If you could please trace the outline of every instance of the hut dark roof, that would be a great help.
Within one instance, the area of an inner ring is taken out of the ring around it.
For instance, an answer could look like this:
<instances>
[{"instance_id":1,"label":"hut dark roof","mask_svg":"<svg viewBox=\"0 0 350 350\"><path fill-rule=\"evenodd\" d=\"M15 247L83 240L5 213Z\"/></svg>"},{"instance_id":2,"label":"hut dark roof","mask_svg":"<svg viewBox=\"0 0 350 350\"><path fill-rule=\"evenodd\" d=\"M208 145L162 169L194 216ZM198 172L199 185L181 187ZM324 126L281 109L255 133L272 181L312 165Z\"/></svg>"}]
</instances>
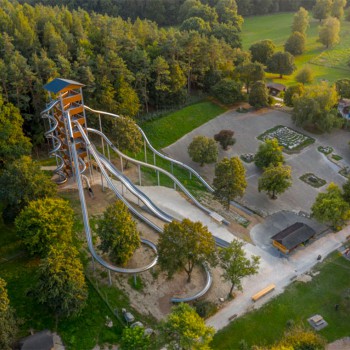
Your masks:
<instances>
[{"instance_id":1,"label":"hut dark roof","mask_svg":"<svg viewBox=\"0 0 350 350\"><path fill-rule=\"evenodd\" d=\"M271 82L266 84L267 88L274 89L280 91L284 91L286 90L286 86L282 84L277 83L273 83Z\"/></svg>"},{"instance_id":2,"label":"hut dark roof","mask_svg":"<svg viewBox=\"0 0 350 350\"><path fill-rule=\"evenodd\" d=\"M307 225L303 223L297 222L281 231L272 237L271 238L285 247L290 250L314 236L316 232L312 228Z\"/></svg>"},{"instance_id":3,"label":"hut dark roof","mask_svg":"<svg viewBox=\"0 0 350 350\"><path fill-rule=\"evenodd\" d=\"M64 90L69 87L75 88L84 86L85 85L78 82L72 80L59 78L55 78L47 84L45 85L44 86L45 89L56 94L63 90Z\"/></svg>"},{"instance_id":4,"label":"hut dark roof","mask_svg":"<svg viewBox=\"0 0 350 350\"><path fill-rule=\"evenodd\" d=\"M19 343L19 349L22 350L50 350L54 349L54 345L52 333L48 330L44 330L40 332L39 332L27 337L20 340Z\"/></svg>"}]
</instances>

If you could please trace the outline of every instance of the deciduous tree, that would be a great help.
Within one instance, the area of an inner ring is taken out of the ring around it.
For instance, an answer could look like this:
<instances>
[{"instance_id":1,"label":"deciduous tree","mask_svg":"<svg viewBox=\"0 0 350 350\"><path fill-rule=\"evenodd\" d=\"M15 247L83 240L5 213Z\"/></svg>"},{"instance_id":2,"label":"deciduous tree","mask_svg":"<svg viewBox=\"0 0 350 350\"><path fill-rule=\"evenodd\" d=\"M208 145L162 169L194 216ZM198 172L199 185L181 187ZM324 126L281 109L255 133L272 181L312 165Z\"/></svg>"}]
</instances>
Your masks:
<instances>
[{"instance_id":1,"label":"deciduous tree","mask_svg":"<svg viewBox=\"0 0 350 350\"><path fill-rule=\"evenodd\" d=\"M0 348L4 350L10 350L14 348L12 346L18 331L18 327L17 322L14 315L14 310L11 308L7 290L6 287L6 282L0 277L0 326L1 324L0 331Z\"/></svg>"},{"instance_id":2,"label":"deciduous tree","mask_svg":"<svg viewBox=\"0 0 350 350\"><path fill-rule=\"evenodd\" d=\"M195 17L190 17L183 22L180 27L180 30L184 31L188 31L193 30L206 34L210 32L211 30L210 24L202 19L203 18Z\"/></svg>"},{"instance_id":3,"label":"deciduous tree","mask_svg":"<svg viewBox=\"0 0 350 350\"><path fill-rule=\"evenodd\" d=\"M255 161L255 165L260 168L266 168L271 165L276 166L280 163L284 162L283 152L282 154L283 146L278 145L278 140L274 138L275 139L266 139L264 143L260 144L257 152L254 159Z\"/></svg>"},{"instance_id":4,"label":"deciduous tree","mask_svg":"<svg viewBox=\"0 0 350 350\"><path fill-rule=\"evenodd\" d=\"M225 104L232 104L236 102L241 101L243 97L242 94L242 85L241 83L231 79L227 78L221 80L216 84L211 89L214 96L215 97L221 102Z\"/></svg>"},{"instance_id":5,"label":"deciduous tree","mask_svg":"<svg viewBox=\"0 0 350 350\"><path fill-rule=\"evenodd\" d=\"M215 9L218 15L218 18L219 22L226 23L232 23L235 27L236 29L240 31L243 23L243 20L242 16L238 15L237 10L237 5L235 1L236 0L218 0L215 6Z\"/></svg>"},{"instance_id":6,"label":"deciduous tree","mask_svg":"<svg viewBox=\"0 0 350 350\"><path fill-rule=\"evenodd\" d=\"M342 79L338 79L335 83L336 89L338 93L338 95L342 98L350 98L350 79L348 78L344 78Z\"/></svg>"},{"instance_id":7,"label":"deciduous tree","mask_svg":"<svg viewBox=\"0 0 350 350\"><path fill-rule=\"evenodd\" d=\"M323 24L319 29L319 41L328 48L336 44L340 41L340 35L339 37L340 29L340 23L338 19L333 17L330 17L325 20Z\"/></svg>"},{"instance_id":8,"label":"deciduous tree","mask_svg":"<svg viewBox=\"0 0 350 350\"><path fill-rule=\"evenodd\" d=\"M314 18L319 20L320 22L325 19L330 15L331 11L332 4L332 0L316 0L316 3L312 9L313 15Z\"/></svg>"},{"instance_id":9,"label":"deciduous tree","mask_svg":"<svg viewBox=\"0 0 350 350\"><path fill-rule=\"evenodd\" d=\"M214 328L206 326L204 321L196 312L196 311L187 304L182 303L177 306L173 307L171 312L165 321L163 321L160 327L161 337L168 346L169 349L198 350L210 350L209 346L214 334Z\"/></svg>"},{"instance_id":10,"label":"deciduous tree","mask_svg":"<svg viewBox=\"0 0 350 350\"><path fill-rule=\"evenodd\" d=\"M112 139L116 144L119 149L123 152L130 152L136 154L140 151L143 145L143 140L142 135L137 126L135 122L130 118L126 117L122 117L114 120L112 130ZM127 162L126 165L127 168Z\"/></svg>"},{"instance_id":11,"label":"deciduous tree","mask_svg":"<svg viewBox=\"0 0 350 350\"><path fill-rule=\"evenodd\" d=\"M299 32L293 32L287 40L284 46L285 51L295 56L298 55L302 54L305 50L306 38L304 34Z\"/></svg>"},{"instance_id":12,"label":"deciduous tree","mask_svg":"<svg viewBox=\"0 0 350 350\"><path fill-rule=\"evenodd\" d=\"M295 349L306 350L320 350L325 348L327 342L325 338L313 331L309 329L306 329L301 326L295 326L290 330L285 333L281 342L283 344L286 346L291 346Z\"/></svg>"},{"instance_id":13,"label":"deciduous tree","mask_svg":"<svg viewBox=\"0 0 350 350\"><path fill-rule=\"evenodd\" d=\"M6 103L3 99L2 95L0 94L0 166L0 171L7 163L12 161L24 155L30 154L31 146L29 139L24 135L22 128L24 121L20 114L18 109L10 103Z\"/></svg>"},{"instance_id":14,"label":"deciduous tree","mask_svg":"<svg viewBox=\"0 0 350 350\"><path fill-rule=\"evenodd\" d=\"M236 288L241 291L243 290L242 285L242 278L253 275L258 273L260 257L252 255L250 259L246 257L244 249L243 250L244 243L236 239L234 239L227 248L221 248L219 251L219 256L220 266L223 270L223 274L221 275L224 279L226 281L231 283L231 287L230 289L229 296L231 296L234 288Z\"/></svg>"},{"instance_id":15,"label":"deciduous tree","mask_svg":"<svg viewBox=\"0 0 350 350\"><path fill-rule=\"evenodd\" d=\"M214 139L203 136L196 136L190 144L188 150L189 155L194 162L200 163L200 166L202 166L206 163L207 164L216 162L218 153L218 148L216 143Z\"/></svg>"},{"instance_id":16,"label":"deciduous tree","mask_svg":"<svg viewBox=\"0 0 350 350\"><path fill-rule=\"evenodd\" d=\"M22 238L24 244L32 256L33 255L38 255L42 257L46 256L50 246L61 242L72 243L73 211L68 202L59 198L44 198L29 202L28 207L25 207L17 217L15 221L17 234Z\"/></svg>"},{"instance_id":17,"label":"deciduous tree","mask_svg":"<svg viewBox=\"0 0 350 350\"><path fill-rule=\"evenodd\" d=\"M296 84L298 85L293 85L287 88L284 95L284 103L288 106L293 107L294 105L294 99L297 97L301 96L304 92L304 86L301 84Z\"/></svg>"},{"instance_id":18,"label":"deciduous tree","mask_svg":"<svg viewBox=\"0 0 350 350\"><path fill-rule=\"evenodd\" d=\"M312 83L314 78L313 72L310 66L305 66L296 74L295 79L297 82L303 84L303 85Z\"/></svg>"},{"instance_id":19,"label":"deciduous tree","mask_svg":"<svg viewBox=\"0 0 350 350\"><path fill-rule=\"evenodd\" d=\"M250 91L250 85L255 82L264 80L265 76L265 73L263 64L259 62L246 62L236 67L235 73L238 78L245 83L245 85L248 95Z\"/></svg>"},{"instance_id":20,"label":"deciduous tree","mask_svg":"<svg viewBox=\"0 0 350 350\"><path fill-rule=\"evenodd\" d=\"M292 185L291 176L291 167L280 164L276 166L272 165L266 168L261 176L258 181L258 190L267 192L270 195L271 199L275 199L278 197L276 195L284 192Z\"/></svg>"},{"instance_id":21,"label":"deciduous tree","mask_svg":"<svg viewBox=\"0 0 350 350\"><path fill-rule=\"evenodd\" d=\"M224 39L226 43L230 45L233 48L241 48L242 46L242 41L240 33L233 24L229 23L216 23L218 24L214 24L212 30L211 34L217 38L218 39Z\"/></svg>"},{"instance_id":22,"label":"deciduous tree","mask_svg":"<svg viewBox=\"0 0 350 350\"><path fill-rule=\"evenodd\" d=\"M334 85L330 86L327 82L323 82L316 87L314 86L306 86L303 94L293 99L294 108L292 112L292 119L297 126L311 126L317 128L322 131L330 131L333 127L338 127L343 123L342 119L337 117L337 111L335 108L338 102L338 95Z\"/></svg>"},{"instance_id":23,"label":"deciduous tree","mask_svg":"<svg viewBox=\"0 0 350 350\"><path fill-rule=\"evenodd\" d=\"M162 270L166 271L170 279L177 271L185 270L188 276L188 282L191 282L191 274L194 266L206 262L213 264L215 261L215 241L207 227L200 222L193 222L188 219L185 219L181 222L174 221L164 226L164 232L160 237L158 243L158 252L159 256L158 261Z\"/></svg>"},{"instance_id":24,"label":"deciduous tree","mask_svg":"<svg viewBox=\"0 0 350 350\"><path fill-rule=\"evenodd\" d=\"M272 41L270 40L262 40L252 45L249 49L252 55L252 61L254 62L256 61L261 63L264 65L266 65L268 61L273 55L275 51L276 47Z\"/></svg>"},{"instance_id":25,"label":"deciduous tree","mask_svg":"<svg viewBox=\"0 0 350 350\"><path fill-rule=\"evenodd\" d=\"M285 75L289 75L293 73L296 68L295 64L294 63L294 57L288 52L277 52L268 60L267 65L267 71L272 73L276 73L280 75L280 79L281 78Z\"/></svg>"},{"instance_id":26,"label":"deciduous tree","mask_svg":"<svg viewBox=\"0 0 350 350\"><path fill-rule=\"evenodd\" d=\"M305 34L306 34L306 30L308 29L309 25L309 14L307 10L305 8L301 7L300 7L298 11L299 12L296 12L293 18L292 31L293 32L299 32Z\"/></svg>"},{"instance_id":27,"label":"deciduous tree","mask_svg":"<svg viewBox=\"0 0 350 350\"><path fill-rule=\"evenodd\" d=\"M249 96L248 100L250 105L258 109L269 105L269 99L268 90L265 83L262 81L256 81L252 86Z\"/></svg>"},{"instance_id":28,"label":"deciduous tree","mask_svg":"<svg viewBox=\"0 0 350 350\"><path fill-rule=\"evenodd\" d=\"M59 243L50 247L46 258L41 261L39 268L38 276L39 280L35 291L37 294L39 302L48 306L57 316L66 317L79 314L85 305L87 299L88 293L83 270L83 266L79 259L78 252L74 246L63 243Z\"/></svg>"},{"instance_id":29,"label":"deciduous tree","mask_svg":"<svg viewBox=\"0 0 350 350\"><path fill-rule=\"evenodd\" d=\"M312 215L315 218L319 221L324 223L331 224L334 229L338 230L342 228L346 221L350 219L350 205L345 201L339 188L335 183L331 183L328 187L325 193L319 193L311 209Z\"/></svg>"},{"instance_id":30,"label":"deciduous tree","mask_svg":"<svg viewBox=\"0 0 350 350\"><path fill-rule=\"evenodd\" d=\"M55 196L57 191L56 185L43 173L38 165L28 156L24 156L7 165L0 177L0 200L5 203L5 209L3 212L3 217L11 221L30 201L42 198Z\"/></svg>"},{"instance_id":31,"label":"deciduous tree","mask_svg":"<svg viewBox=\"0 0 350 350\"><path fill-rule=\"evenodd\" d=\"M131 258L135 251L140 245L140 235L135 222L124 203L120 201L116 201L115 203L107 207L101 219L97 220L97 226L96 231L101 241L99 247L104 253L108 253L115 262L119 264L125 264Z\"/></svg>"},{"instance_id":32,"label":"deciduous tree","mask_svg":"<svg viewBox=\"0 0 350 350\"><path fill-rule=\"evenodd\" d=\"M213 182L213 186L215 190L214 195L218 200L220 200L226 209L229 210L230 205L230 201L234 200L237 197L242 197L244 193L247 186L247 182L245 176L246 171L243 164L238 157L232 157L231 159L225 158L220 161L216 166L215 171L215 177Z\"/></svg>"},{"instance_id":33,"label":"deciduous tree","mask_svg":"<svg viewBox=\"0 0 350 350\"><path fill-rule=\"evenodd\" d=\"M347 3L347 1L345 0L333 0L331 8L331 16L340 19L343 17L344 13L344 9Z\"/></svg>"}]
</instances>

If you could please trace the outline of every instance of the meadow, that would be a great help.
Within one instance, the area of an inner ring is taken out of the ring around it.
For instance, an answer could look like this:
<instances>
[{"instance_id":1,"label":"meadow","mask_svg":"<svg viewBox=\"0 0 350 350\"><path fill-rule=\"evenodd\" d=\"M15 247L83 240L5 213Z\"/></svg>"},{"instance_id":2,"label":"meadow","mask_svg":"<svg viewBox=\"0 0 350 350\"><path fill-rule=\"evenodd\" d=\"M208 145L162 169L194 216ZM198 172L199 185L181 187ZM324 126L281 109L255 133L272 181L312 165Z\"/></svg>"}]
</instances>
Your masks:
<instances>
[{"instance_id":1,"label":"meadow","mask_svg":"<svg viewBox=\"0 0 350 350\"><path fill-rule=\"evenodd\" d=\"M225 109L209 101L201 101L201 102L190 105L179 110L168 114L156 120L144 123L140 125L152 144L156 149L160 149L170 145L194 129L209 121L219 115L223 113Z\"/></svg>"},{"instance_id":2,"label":"meadow","mask_svg":"<svg viewBox=\"0 0 350 350\"><path fill-rule=\"evenodd\" d=\"M249 345L271 345L282 337L284 332L288 329L288 325L303 325L310 328L306 319L315 314L321 314L329 325L318 333L323 336L330 342L349 335L350 313L350 262L335 252L315 269L321 272L308 283L300 282L295 282L288 286L285 292L273 299L256 311L247 314L233 322L215 335L211 348L227 350L240 348L239 344L241 340L245 340ZM338 304L339 308L334 307Z\"/></svg>"},{"instance_id":3,"label":"meadow","mask_svg":"<svg viewBox=\"0 0 350 350\"><path fill-rule=\"evenodd\" d=\"M280 80L276 74L267 74L267 79L282 83L288 86L295 83L295 76L300 68L309 64L314 72L315 82L325 80L332 82L345 77L350 77L350 68L347 64L350 59L350 22L342 21L341 25L340 42L333 47L326 49L322 44L318 42L318 28L320 24L317 20L311 19L307 34L306 50L303 55L297 56L295 59L297 70L291 76L285 76ZM242 31L243 48L247 50L254 43L260 40L269 39L274 42L278 50L283 50L283 45L291 33L291 27L294 13L282 13L270 15L250 17L245 19Z\"/></svg>"}]
</instances>

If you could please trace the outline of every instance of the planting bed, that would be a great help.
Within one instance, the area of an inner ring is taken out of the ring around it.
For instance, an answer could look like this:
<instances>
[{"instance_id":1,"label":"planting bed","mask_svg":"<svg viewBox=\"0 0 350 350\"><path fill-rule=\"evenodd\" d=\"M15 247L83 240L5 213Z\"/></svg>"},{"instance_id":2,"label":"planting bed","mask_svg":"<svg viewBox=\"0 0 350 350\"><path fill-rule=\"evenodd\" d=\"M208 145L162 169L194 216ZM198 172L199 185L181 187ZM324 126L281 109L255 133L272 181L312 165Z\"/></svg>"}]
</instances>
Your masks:
<instances>
[{"instance_id":1,"label":"planting bed","mask_svg":"<svg viewBox=\"0 0 350 350\"><path fill-rule=\"evenodd\" d=\"M316 149L318 149L318 151L326 155L327 155L333 152L333 148L329 146L320 146Z\"/></svg>"},{"instance_id":2,"label":"planting bed","mask_svg":"<svg viewBox=\"0 0 350 350\"><path fill-rule=\"evenodd\" d=\"M324 186L326 183L327 182L323 179L322 179L311 173L306 173L300 177L300 181L301 180L313 187L318 188Z\"/></svg>"},{"instance_id":3,"label":"planting bed","mask_svg":"<svg viewBox=\"0 0 350 350\"><path fill-rule=\"evenodd\" d=\"M264 141L267 139L271 139L276 138L281 146L283 146L285 151L291 151L291 152L300 150L305 147L311 144L316 140L308 136L294 130L288 127L281 125L275 127L266 131L262 134L258 136L258 139Z\"/></svg>"}]
</instances>

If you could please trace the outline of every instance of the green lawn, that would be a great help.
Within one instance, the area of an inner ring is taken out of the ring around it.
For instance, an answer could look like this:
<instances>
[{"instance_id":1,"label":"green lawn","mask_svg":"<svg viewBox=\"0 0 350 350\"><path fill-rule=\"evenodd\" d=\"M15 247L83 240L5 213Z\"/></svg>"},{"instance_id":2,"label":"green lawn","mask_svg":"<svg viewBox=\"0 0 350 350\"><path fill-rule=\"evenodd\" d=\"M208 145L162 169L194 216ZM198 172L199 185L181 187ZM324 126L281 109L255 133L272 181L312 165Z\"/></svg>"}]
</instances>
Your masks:
<instances>
[{"instance_id":1,"label":"green lawn","mask_svg":"<svg viewBox=\"0 0 350 350\"><path fill-rule=\"evenodd\" d=\"M144 132L145 132L151 143L155 148L160 149L165 147L173 143L194 129L209 121L222 113L226 110L210 101L204 101L186 107L178 111L169 114L156 120L144 123L140 125Z\"/></svg>"},{"instance_id":2,"label":"green lawn","mask_svg":"<svg viewBox=\"0 0 350 350\"><path fill-rule=\"evenodd\" d=\"M299 69L306 64L310 64L313 70L316 82L325 79L332 82L345 76L350 76L350 69L347 63L350 56L350 22L343 21L341 25L340 43L326 50L321 44L317 42L319 22L312 18L307 34L307 50L303 55L297 56L295 60L297 68L296 72L290 76L286 76L281 80L273 74L267 74L268 79L288 85L295 84L294 76ZM260 40L269 39L273 41L277 47L277 50L283 50L283 45L291 33L291 26L293 18L293 13L280 13L271 15L250 17L245 19L242 32L243 45L244 49L248 49L254 43Z\"/></svg>"},{"instance_id":3,"label":"green lawn","mask_svg":"<svg viewBox=\"0 0 350 350\"><path fill-rule=\"evenodd\" d=\"M350 335L350 262L343 258L338 253L334 253L321 264L319 269L321 273L314 277L310 283L295 282L290 285L284 293L278 296L258 310L250 313L238 319L216 334L212 345L212 349L239 349L238 343L243 339L250 345L269 345L280 339L285 331L288 321L292 321L296 324L303 324L308 327L307 318L315 314L322 315L329 325L319 333L330 341ZM339 304L339 310L335 311L335 304Z\"/></svg>"},{"instance_id":4,"label":"green lawn","mask_svg":"<svg viewBox=\"0 0 350 350\"><path fill-rule=\"evenodd\" d=\"M204 101L196 103L152 121L143 123L140 125L152 144L157 149L161 149L173 143L194 129L223 113L225 109L209 101ZM156 165L163 168L168 171L173 173L181 183L185 185L191 192L199 190L205 190L205 188L198 179L193 176L191 180L189 172L175 165L172 170L170 162L161 158L156 155ZM157 175L154 170L142 167L143 185L158 185ZM174 184L170 178L160 173L160 185L173 188ZM147 162L153 164L153 153L147 150ZM144 161L145 161L143 149L135 158ZM135 157L134 153L128 155Z\"/></svg>"}]
</instances>

